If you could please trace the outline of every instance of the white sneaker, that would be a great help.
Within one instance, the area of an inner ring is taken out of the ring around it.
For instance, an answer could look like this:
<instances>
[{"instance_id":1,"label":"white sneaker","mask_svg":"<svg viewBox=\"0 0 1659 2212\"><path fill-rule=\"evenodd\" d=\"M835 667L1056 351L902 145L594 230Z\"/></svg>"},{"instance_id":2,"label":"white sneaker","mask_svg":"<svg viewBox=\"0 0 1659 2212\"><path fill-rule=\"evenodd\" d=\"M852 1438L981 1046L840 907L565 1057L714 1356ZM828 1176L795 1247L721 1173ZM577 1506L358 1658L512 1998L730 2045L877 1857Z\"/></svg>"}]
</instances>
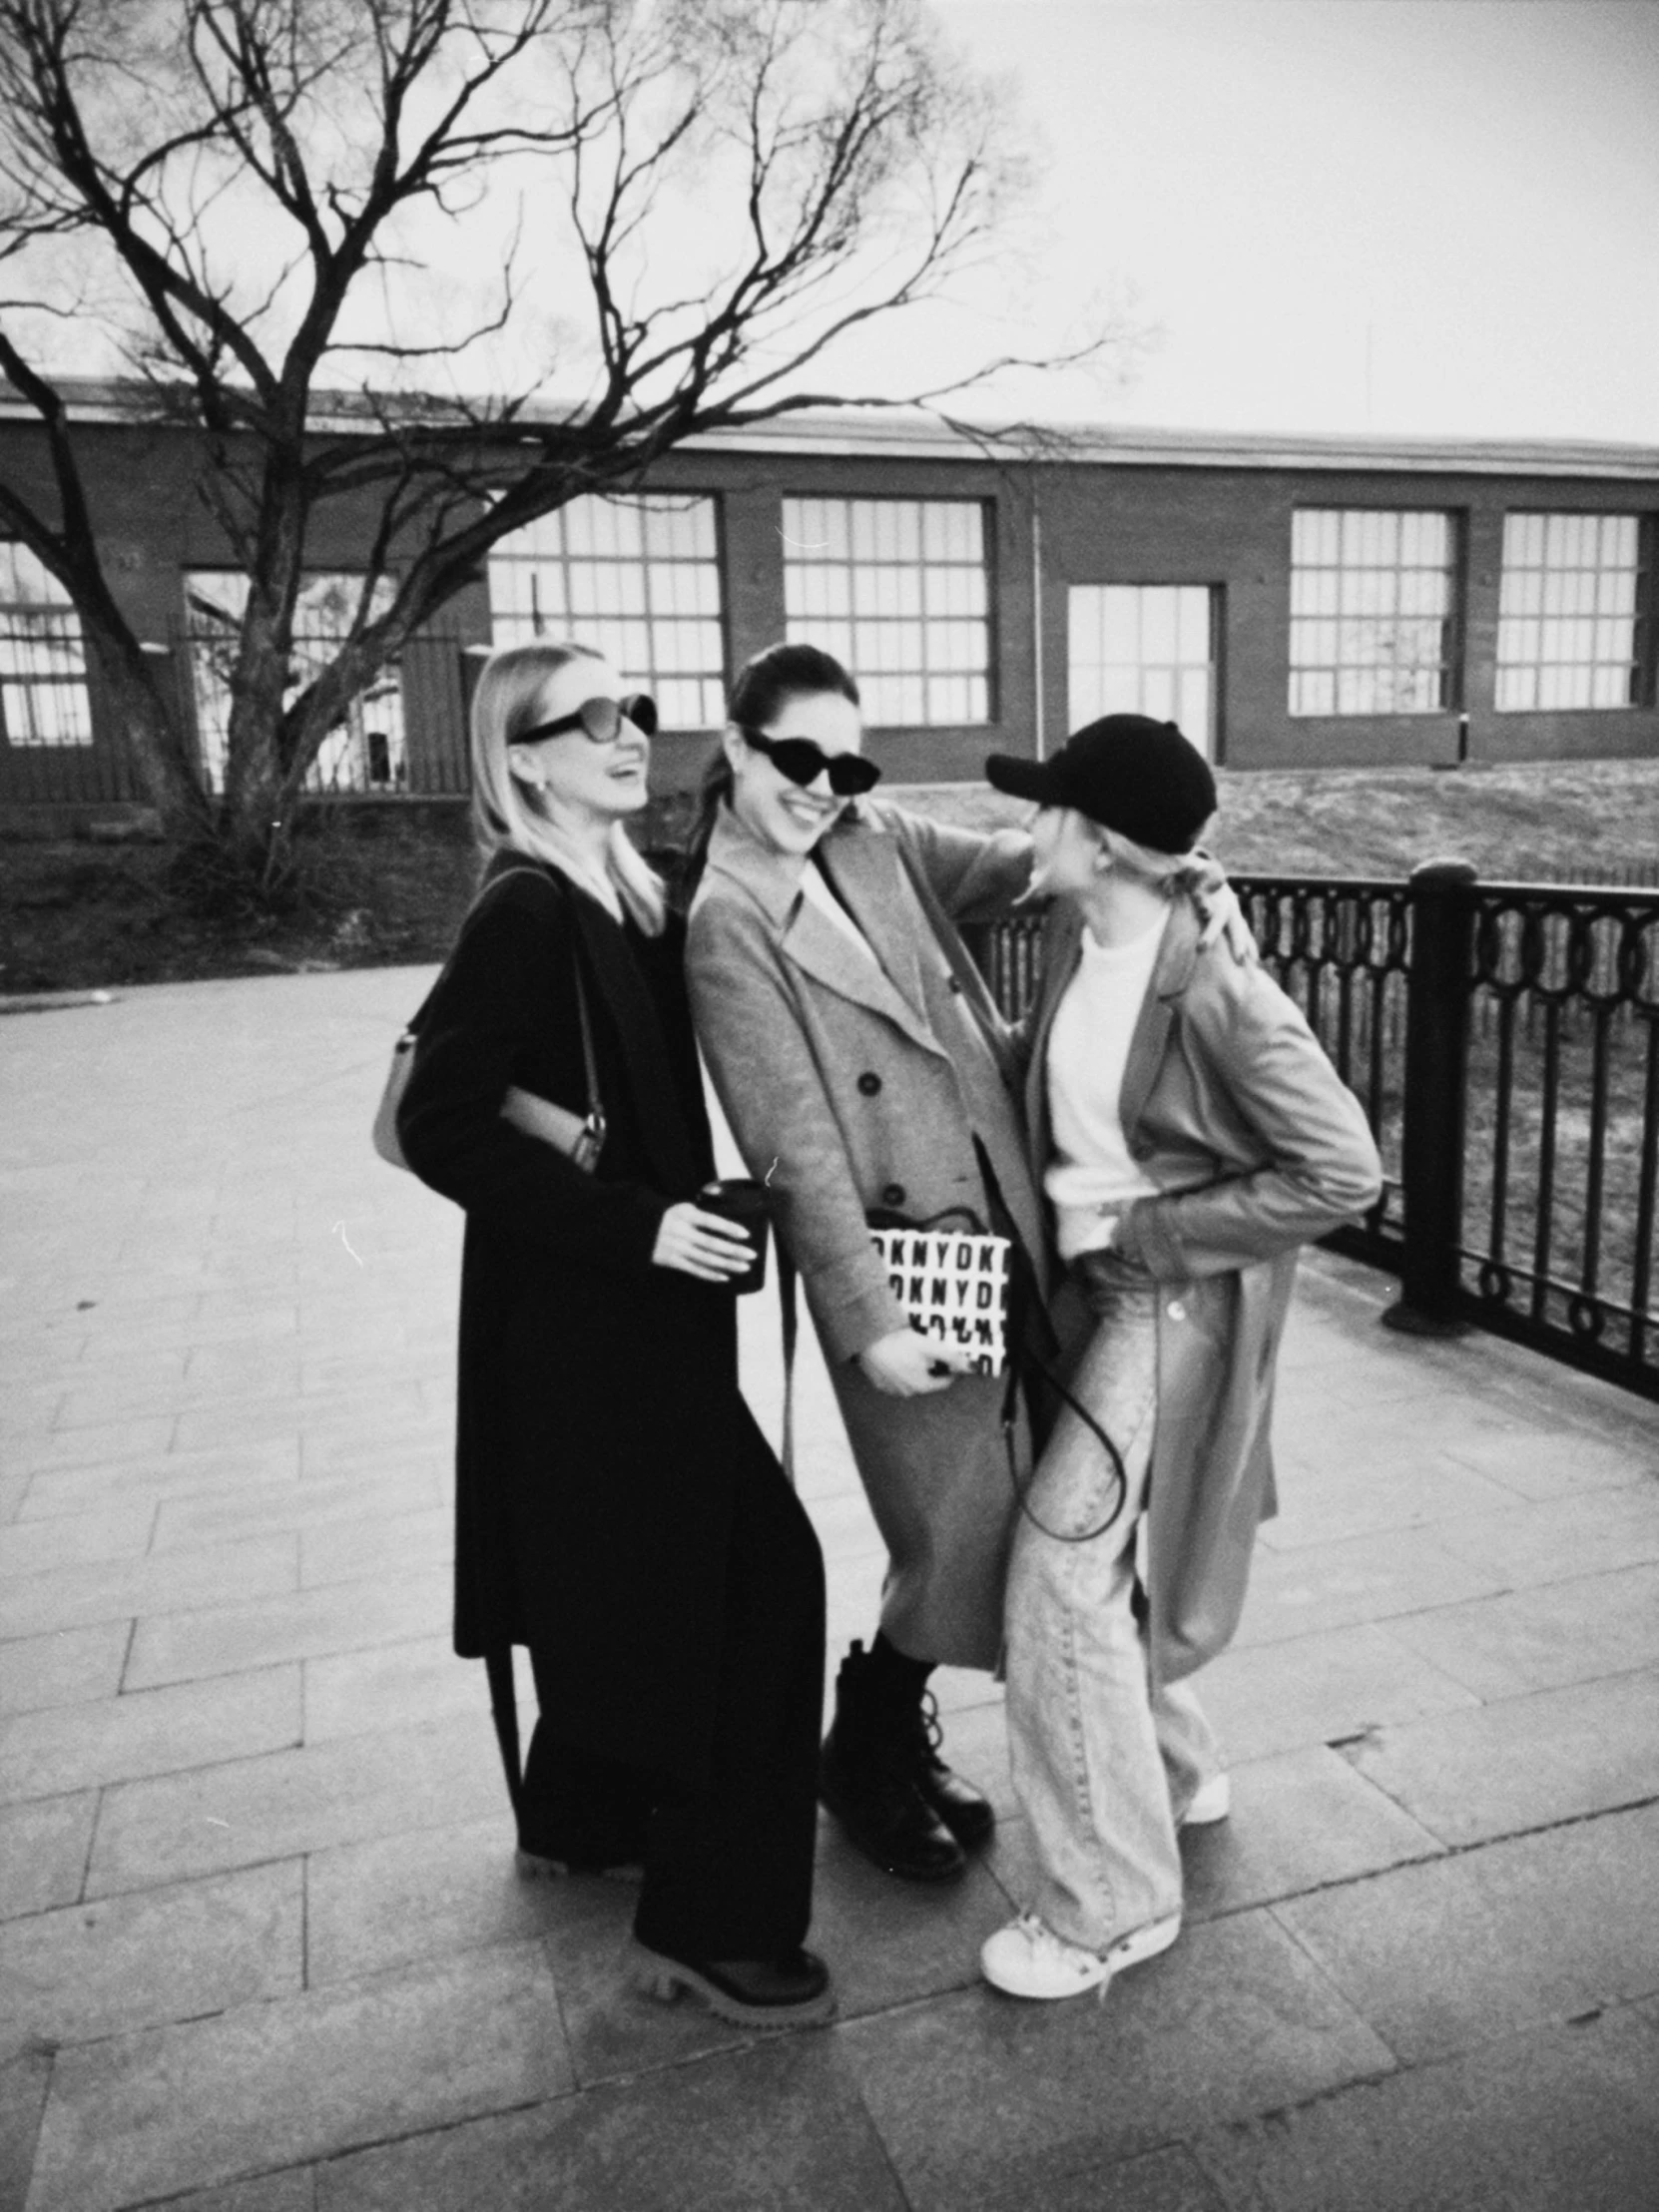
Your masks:
<instances>
[{"instance_id":1,"label":"white sneaker","mask_svg":"<svg viewBox=\"0 0 1659 2212\"><path fill-rule=\"evenodd\" d=\"M1226 1771L1214 1775L1197 1790L1177 1825L1184 1827L1198 1827L1216 1824L1228 1818L1231 1810L1230 1778Z\"/></svg>"},{"instance_id":2,"label":"white sneaker","mask_svg":"<svg viewBox=\"0 0 1659 2212\"><path fill-rule=\"evenodd\" d=\"M1179 1914L1151 1924L1119 1939L1103 1953L1073 1944L1058 1936L1037 1915L1025 1914L990 1936L981 1948L981 1966L986 1980L1005 1993L1032 1999L1061 1999L1107 1984L1116 1973L1170 1947L1181 1931Z\"/></svg>"}]
</instances>

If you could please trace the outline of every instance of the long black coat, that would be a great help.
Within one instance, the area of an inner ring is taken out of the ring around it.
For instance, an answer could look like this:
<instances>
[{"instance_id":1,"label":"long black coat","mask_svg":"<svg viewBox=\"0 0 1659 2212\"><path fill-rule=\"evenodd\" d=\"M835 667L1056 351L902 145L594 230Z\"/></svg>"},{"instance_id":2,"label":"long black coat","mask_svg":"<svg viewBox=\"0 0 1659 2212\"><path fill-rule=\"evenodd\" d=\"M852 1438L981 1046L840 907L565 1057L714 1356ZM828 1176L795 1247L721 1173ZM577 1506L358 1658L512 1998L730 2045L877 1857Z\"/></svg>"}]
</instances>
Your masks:
<instances>
[{"instance_id":1,"label":"long black coat","mask_svg":"<svg viewBox=\"0 0 1659 2212\"><path fill-rule=\"evenodd\" d=\"M712 1150L683 979L683 928L674 918L657 940L621 923L551 868L527 868L517 855L500 857L423 1015L398 1127L409 1164L423 1180L466 1210L459 1335L455 1647L463 1657L509 1641L536 1647L556 1695L542 1716L559 1739L697 1781L704 1775L719 1652L734 1471L743 1453L773 1457L738 1391L733 1296L650 1261L663 1213L713 1174ZM502 1096L514 1083L580 1113L587 1109L574 960L581 959L608 1137L594 1176L500 1118Z\"/></svg>"}]
</instances>

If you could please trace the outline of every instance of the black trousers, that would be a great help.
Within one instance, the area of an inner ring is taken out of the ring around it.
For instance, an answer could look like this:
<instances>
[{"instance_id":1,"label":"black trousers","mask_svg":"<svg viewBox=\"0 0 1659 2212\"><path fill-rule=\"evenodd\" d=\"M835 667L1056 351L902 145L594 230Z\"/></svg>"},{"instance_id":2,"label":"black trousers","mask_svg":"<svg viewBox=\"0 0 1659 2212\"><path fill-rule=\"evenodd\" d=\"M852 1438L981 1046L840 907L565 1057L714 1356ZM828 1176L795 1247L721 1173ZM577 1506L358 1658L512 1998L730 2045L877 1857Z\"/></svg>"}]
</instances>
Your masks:
<instances>
[{"instance_id":1,"label":"black trousers","mask_svg":"<svg viewBox=\"0 0 1659 2212\"><path fill-rule=\"evenodd\" d=\"M726 1569L723 1633L709 1778L702 1789L553 1740L538 1721L526 1763L523 1842L546 1855L594 1866L642 1859L645 1871L634 1931L645 1945L690 1960L773 1957L801 1945L810 1926L817 1819L817 1769L825 1658L825 1576L816 1531L774 1461L757 1453L738 1473ZM543 1662L533 1648L530 1655L543 1705Z\"/></svg>"}]
</instances>

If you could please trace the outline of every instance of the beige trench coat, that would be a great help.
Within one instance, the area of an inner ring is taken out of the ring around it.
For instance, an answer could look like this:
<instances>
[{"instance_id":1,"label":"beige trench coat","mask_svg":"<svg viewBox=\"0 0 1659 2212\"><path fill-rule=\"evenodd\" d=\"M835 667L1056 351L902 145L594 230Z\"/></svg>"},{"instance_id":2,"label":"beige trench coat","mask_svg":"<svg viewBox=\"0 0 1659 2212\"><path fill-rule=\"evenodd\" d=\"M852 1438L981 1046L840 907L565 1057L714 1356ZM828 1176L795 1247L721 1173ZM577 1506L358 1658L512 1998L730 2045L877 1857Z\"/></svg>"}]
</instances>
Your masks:
<instances>
[{"instance_id":1,"label":"beige trench coat","mask_svg":"<svg viewBox=\"0 0 1659 2212\"><path fill-rule=\"evenodd\" d=\"M953 923L1003 911L1029 878L1029 841L1017 832L978 835L866 803L839 820L824 841L828 867L873 958L801 892L801 863L779 857L748 834L729 811L718 821L689 926L688 975L699 1036L723 1107L751 1173L771 1181L779 1233L798 1265L863 1484L890 1557L880 1625L900 1650L931 1661L991 1668L998 1659L1013 1498L1000 1424L1002 1382L961 1377L941 1392L905 1399L878 1394L854 1363L858 1354L906 1323L868 1236L865 1213L882 1208L919 1221L961 1206L984 1218L986 1200L972 1140L979 1136L1026 1247L1040 1268L1044 1229L1017 1104L1021 1072L993 1002L956 937Z\"/></svg>"},{"instance_id":2,"label":"beige trench coat","mask_svg":"<svg viewBox=\"0 0 1659 2212\"><path fill-rule=\"evenodd\" d=\"M1146 1551L1152 1664L1161 1681L1188 1675L1225 1646L1238 1625L1258 1523L1275 1510L1270 1424L1277 1353L1289 1305L1298 1248L1372 1206L1381 1190L1381 1163L1363 1109L1341 1081L1296 1005L1260 967L1237 964L1223 940L1201 948L1199 918L1185 898L1173 908L1126 1063L1119 1110L1130 1152L1162 1195L1135 1200L1122 1218L1118 1246L1157 1280L1158 1409L1149 1485ZM1035 1176L1052 1155L1046 1076L1047 1042L1059 1003L1079 964L1082 920L1073 907L1053 910L1045 939L1042 990L1028 1030L1027 1109ZM1062 1333L1075 1332L1080 1317L1061 1314Z\"/></svg>"}]
</instances>

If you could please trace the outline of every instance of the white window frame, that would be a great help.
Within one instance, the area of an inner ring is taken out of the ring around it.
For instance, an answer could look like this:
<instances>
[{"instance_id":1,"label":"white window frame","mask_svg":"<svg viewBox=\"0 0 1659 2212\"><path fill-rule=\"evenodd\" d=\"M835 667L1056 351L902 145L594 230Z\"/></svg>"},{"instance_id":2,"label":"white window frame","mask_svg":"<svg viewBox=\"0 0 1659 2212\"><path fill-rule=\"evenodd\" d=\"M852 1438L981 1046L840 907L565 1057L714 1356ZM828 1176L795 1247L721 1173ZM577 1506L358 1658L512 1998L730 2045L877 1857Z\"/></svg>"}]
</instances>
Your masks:
<instances>
[{"instance_id":1,"label":"white window frame","mask_svg":"<svg viewBox=\"0 0 1659 2212\"><path fill-rule=\"evenodd\" d=\"M541 637L578 642L606 653L628 688L652 694L665 730L717 730L725 720L726 664L718 500L705 494L585 494L498 541L488 554L492 641L496 648Z\"/></svg>"},{"instance_id":2,"label":"white window frame","mask_svg":"<svg viewBox=\"0 0 1659 2212\"><path fill-rule=\"evenodd\" d=\"M1136 583L1070 584L1067 595L1068 651L1068 726L1074 730L1108 713L1129 712L1176 723L1198 750L1213 760L1216 746L1219 589L1209 584Z\"/></svg>"},{"instance_id":3,"label":"white window frame","mask_svg":"<svg viewBox=\"0 0 1659 2212\"><path fill-rule=\"evenodd\" d=\"M981 727L993 719L991 631L990 509L981 499L788 498L784 500L783 529L787 636L830 651L857 680L868 724L885 728Z\"/></svg>"},{"instance_id":4,"label":"white window frame","mask_svg":"<svg viewBox=\"0 0 1659 2212\"><path fill-rule=\"evenodd\" d=\"M84 642L80 618L67 591L21 540L0 539L0 733L8 747L20 750L90 749L94 741Z\"/></svg>"},{"instance_id":5,"label":"white window frame","mask_svg":"<svg viewBox=\"0 0 1659 2212\"><path fill-rule=\"evenodd\" d=\"M1644 666L1647 531L1641 514L1515 510L1504 516L1494 708L1499 712L1614 711L1642 705L1647 671Z\"/></svg>"},{"instance_id":6,"label":"white window frame","mask_svg":"<svg viewBox=\"0 0 1659 2212\"><path fill-rule=\"evenodd\" d=\"M1452 712L1456 699L1457 517L1450 509L1297 507L1293 516L1288 710L1293 718L1403 718Z\"/></svg>"}]
</instances>

